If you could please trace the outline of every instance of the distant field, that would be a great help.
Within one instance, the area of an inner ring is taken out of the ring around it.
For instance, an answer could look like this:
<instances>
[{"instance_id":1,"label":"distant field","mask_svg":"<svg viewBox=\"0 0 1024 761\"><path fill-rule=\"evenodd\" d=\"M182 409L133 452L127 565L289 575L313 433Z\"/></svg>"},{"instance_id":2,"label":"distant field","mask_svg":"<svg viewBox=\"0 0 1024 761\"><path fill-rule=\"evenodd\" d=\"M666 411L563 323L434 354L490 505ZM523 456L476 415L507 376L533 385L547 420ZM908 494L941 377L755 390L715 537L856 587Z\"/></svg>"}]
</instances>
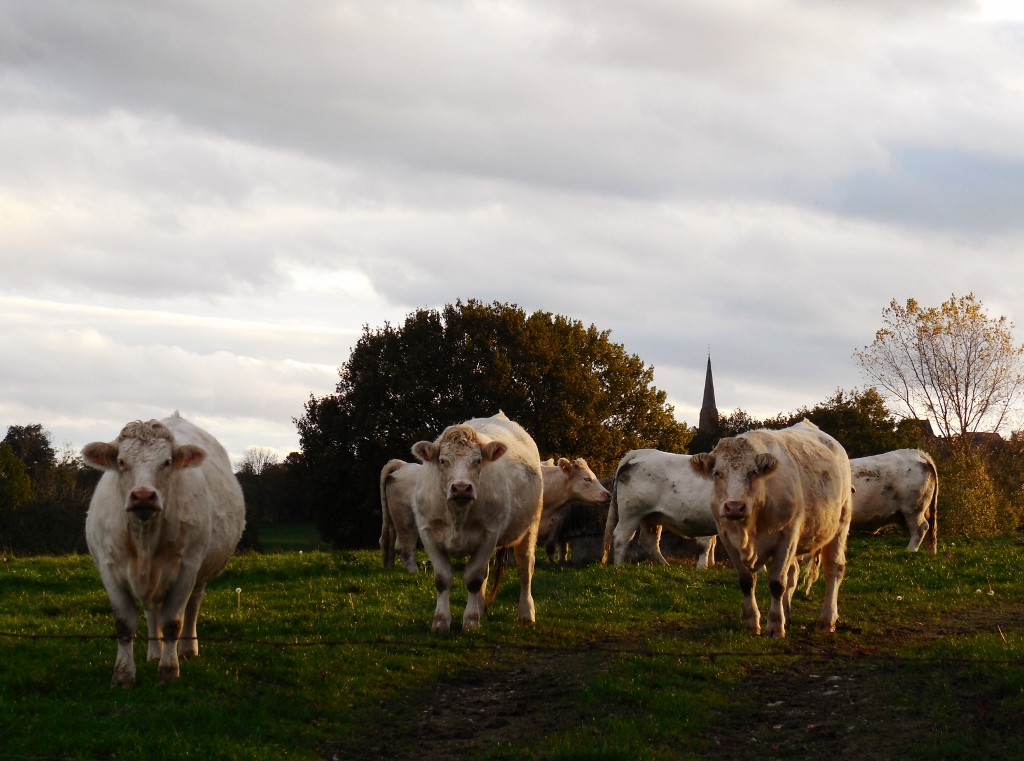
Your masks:
<instances>
[{"instance_id":1,"label":"distant field","mask_svg":"<svg viewBox=\"0 0 1024 761\"><path fill-rule=\"evenodd\" d=\"M329 543L321 541L316 525L311 523L300 524L265 524L260 529L259 535L263 553L296 552L301 550L305 552L321 549L325 550L329 549Z\"/></svg>"},{"instance_id":2,"label":"distant field","mask_svg":"<svg viewBox=\"0 0 1024 761\"><path fill-rule=\"evenodd\" d=\"M440 637L428 631L435 598L432 576L381 570L377 552L240 555L209 589L200 621L201 658L183 662L180 681L156 685L157 665L143 662L144 643L135 644L140 682L130 690L108 688L116 647L110 640L0 640L0 758L66 759L371 759L478 758L493 759L850 758L1024 758L1024 671L1019 664L963 662L949 659L1024 660L1024 586L1019 581L1024 545L1018 538L947 542L941 555L905 554L902 536L852 540L848 576L840 595L841 630L829 637L812 631L823 591L820 580L809 600L797 593L791 638L781 641L753 637L740 627L740 598L732 569L697 570L693 565L567 568L539 563L535 585L538 625L524 628L514 621L519 587L512 573L478 634L463 633L458 625L465 600L464 586L452 591L456 630ZM0 632L103 635L112 631L109 604L89 558L12 558L0 563ZM400 643L286 647L239 642L201 642L204 636L297 643L388 639ZM882 659L883 655L947 658L943 661ZM757 594L766 613L767 586L762 577ZM711 652L742 652L743 656L706 657Z\"/></svg>"}]
</instances>

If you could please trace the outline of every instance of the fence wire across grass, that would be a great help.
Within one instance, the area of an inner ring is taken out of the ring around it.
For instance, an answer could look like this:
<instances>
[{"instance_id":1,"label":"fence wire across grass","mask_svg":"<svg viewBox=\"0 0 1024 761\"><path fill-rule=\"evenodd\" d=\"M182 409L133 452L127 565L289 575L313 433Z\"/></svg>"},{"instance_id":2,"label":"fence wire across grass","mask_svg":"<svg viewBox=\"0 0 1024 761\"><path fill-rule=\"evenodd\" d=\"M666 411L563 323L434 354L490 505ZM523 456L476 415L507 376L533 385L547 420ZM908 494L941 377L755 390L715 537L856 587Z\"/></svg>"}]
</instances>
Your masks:
<instances>
[{"instance_id":1,"label":"fence wire across grass","mask_svg":"<svg viewBox=\"0 0 1024 761\"><path fill-rule=\"evenodd\" d=\"M774 658L791 658L820 660L874 660L896 662L1008 665L1024 666L1024 658L1001 659L951 656L930 656L908 655L882 651L873 647L856 647L849 651L807 651L769 652L747 651L702 651L696 652L661 650L596 643L586 643L574 645L553 645L521 643L419 642L380 637L367 639L289 641L234 637L203 636L202 643L243 644L278 648L347 647L355 646L456 651L488 651L512 650L543 653L587 653L636 656L653 658L706 659L713 662L719 658L765 659ZM102 640L106 641L117 640L116 634L35 634L0 632L0 638L19 640ZM136 636L133 640L142 642L161 641L159 637ZM178 638L187 641L194 638Z\"/></svg>"}]
</instances>

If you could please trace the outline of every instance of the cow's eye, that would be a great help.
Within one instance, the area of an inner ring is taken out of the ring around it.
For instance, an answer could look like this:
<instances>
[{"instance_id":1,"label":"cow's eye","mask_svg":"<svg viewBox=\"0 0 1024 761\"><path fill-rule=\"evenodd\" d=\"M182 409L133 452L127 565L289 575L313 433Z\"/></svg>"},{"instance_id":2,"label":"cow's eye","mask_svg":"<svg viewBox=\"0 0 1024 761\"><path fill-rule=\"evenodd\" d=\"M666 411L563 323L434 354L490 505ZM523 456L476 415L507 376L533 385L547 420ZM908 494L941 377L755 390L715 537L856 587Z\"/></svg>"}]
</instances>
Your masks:
<instances>
[{"instance_id":1,"label":"cow's eye","mask_svg":"<svg viewBox=\"0 0 1024 761\"><path fill-rule=\"evenodd\" d=\"M441 466L448 466L449 462L447 458L446 458L441 457L438 461Z\"/></svg>"},{"instance_id":2,"label":"cow's eye","mask_svg":"<svg viewBox=\"0 0 1024 761\"><path fill-rule=\"evenodd\" d=\"M719 479L722 477L722 473L718 470L714 470L716 471L713 471L713 477L717 479Z\"/></svg>"},{"instance_id":3,"label":"cow's eye","mask_svg":"<svg viewBox=\"0 0 1024 761\"><path fill-rule=\"evenodd\" d=\"M172 465L172 460L170 459L166 459L163 464L163 468L168 468Z\"/></svg>"},{"instance_id":4,"label":"cow's eye","mask_svg":"<svg viewBox=\"0 0 1024 761\"><path fill-rule=\"evenodd\" d=\"M120 458L119 458L117 462L119 468L123 469L127 467L124 460Z\"/></svg>"},{"instance_id":5,"label":"cow's eye","mask_svg":"<svg viewBox=\"0 0 1024 761\"><path fill-rule=\"evenodd\" d=\"M584 480L584 482L588 483L592 482L593 479L589 477L586 477L582 480Z\"/></svg>"},{"instance_id":6,"label":"cow's eye","mask_svg":"<svg viewBox=\"0 0 1024 761\"><path fill-rule=\"evenodd\" d=\"M478 466L482 464L482 458L476 458L473 463L474 466Z\"/></svg>"}]
</instances>

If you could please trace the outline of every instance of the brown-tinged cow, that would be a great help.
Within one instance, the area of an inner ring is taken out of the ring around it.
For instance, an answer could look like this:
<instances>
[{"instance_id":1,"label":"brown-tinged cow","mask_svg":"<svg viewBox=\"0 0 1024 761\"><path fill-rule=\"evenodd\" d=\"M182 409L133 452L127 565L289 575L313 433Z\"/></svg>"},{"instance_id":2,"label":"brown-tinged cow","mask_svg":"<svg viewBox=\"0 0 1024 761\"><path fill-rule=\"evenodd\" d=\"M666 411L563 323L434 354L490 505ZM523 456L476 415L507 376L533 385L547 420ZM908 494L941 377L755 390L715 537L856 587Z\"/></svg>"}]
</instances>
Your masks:
<instances>
[{"instance_id":1,"label":"brown-tinged cow","mask_svg":"<svg viewBox=\"0 0 1024 761\"><path fill-rule=\"evenodd\" d=\"M413 493L413 507L421 540L433 566L438 598L431 630L448 631L451 621L449 594L454 579L450 557L469 557L464 574L469 599L463 617L463 630L478 629L485 611L484 602L489 560L496 548L513 548L520 582L519 621L534 623L535 607L531 589L537 533L542 509L543 479L537 447L527 432L500 412L491 418L478 418L447 428L435 442L420 441L411 450L421 464Z\"/></svg>"},{"instance_id":2,"label":"brown-tinged cow","mask_svg":"<svg viewBox=\"0 0 1024 761\"><path fill-rule=\"evenodd\" d=\"M721 440L711 453L694 455L689 462L694 471L713 482L711 506L718 528L718 535L737 571L744 600L744 624L760 635L760 615L754 597L756 572L767 565L771 600L766 632L771 636L784 637L799 573L798 556L819 554L827 588L817 626L833 632L838 618L837 599L846 564L845 552L852 511L850 463L844 448L834 439L806 421L784 430L757 430Z\"/></svg>"},{"instance_id":3,"label":"brown-tinged cow","mask_svg":"<svg viewBox=\"0 0 1024 761\"><path fill-rule=\"evenodd\" d=\"M245 519L244 498L225 449L211 435L174 413L169 419L128 422L114 442L93 442L82 449L83 458L92 466L106 471L96 487L86 519L86 540L112 604L118 649L111 685L132 686L137 675L131 646L138 626L137 600L144 610L149 634L147 659L159 659L159 682L179 677L179 658L199 655L196 624L206 584L223 570L242 535Z\"/></svg>"}]
</instances>

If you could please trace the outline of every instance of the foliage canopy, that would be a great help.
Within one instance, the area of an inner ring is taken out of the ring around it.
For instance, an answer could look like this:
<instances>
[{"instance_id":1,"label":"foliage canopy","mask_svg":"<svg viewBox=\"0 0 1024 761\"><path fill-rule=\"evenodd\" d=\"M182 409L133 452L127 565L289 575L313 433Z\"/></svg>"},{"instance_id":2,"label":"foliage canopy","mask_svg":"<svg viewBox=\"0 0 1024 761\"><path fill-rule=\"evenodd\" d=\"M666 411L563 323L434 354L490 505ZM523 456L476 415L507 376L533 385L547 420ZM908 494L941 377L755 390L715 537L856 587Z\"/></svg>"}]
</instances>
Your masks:
<instances>
[{"instance_id":1,"label":"foliage canopy","mask_svg":"<svg viewBox=\"0 0 1024 761\"><path fill-rule=\"evenodd\" d=\"M665 393L653 387L653 368L609 339L609 333L561 315L540 311L528 314L516 305L469 300L435 310L421 309L408 315L402 326L364 327L363 334L340 370L336 394L308 400L305 415L297 421L312 504L318 505L320 529L324 537L346 546L370 545L379 530L379 470L389 458L411 459L409 449L417 440L434 439L447 426L473 417L490 416L501 410L531 433L543 457L585 457L597 473L610 472L625 451L643 446L684 453L693 431L675 419Z\"/></svg>"}]
</instances>

